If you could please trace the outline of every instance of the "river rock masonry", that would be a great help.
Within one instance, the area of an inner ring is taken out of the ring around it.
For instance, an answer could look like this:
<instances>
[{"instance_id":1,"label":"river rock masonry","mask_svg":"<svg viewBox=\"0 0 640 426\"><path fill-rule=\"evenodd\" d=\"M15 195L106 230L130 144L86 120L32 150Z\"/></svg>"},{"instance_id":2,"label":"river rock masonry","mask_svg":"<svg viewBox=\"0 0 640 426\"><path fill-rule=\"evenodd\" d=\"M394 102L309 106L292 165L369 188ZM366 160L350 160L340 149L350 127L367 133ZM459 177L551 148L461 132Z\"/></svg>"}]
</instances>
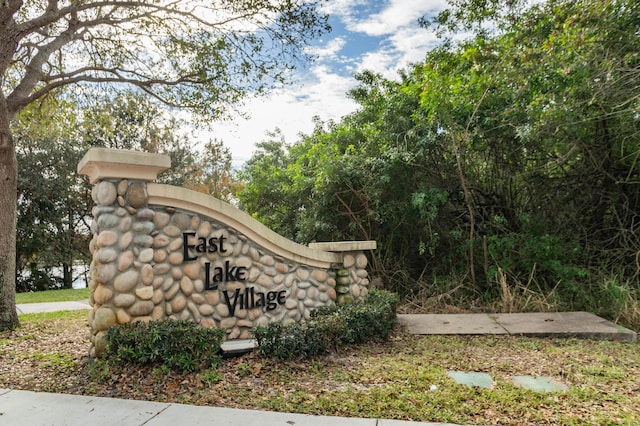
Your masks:
<instances>
[{"instance_id":1,"label":"river rock masonry","mask_svg":"<svg viewBox=\"0 0 640 426\"><path fill-rule=\"evenodd\" d=\"M193 321L204 327L224 328L228 339L252 338L251 329L273 322L285 323L308 320L313 309L335 303L345 303L367 296L369 283L365 250L375 249L375 242L320 243L306 247L288 241L259 224L249 216L222 201L185 189L151 183L158 171L167 166L168 159L161 155L93 148L81 162L78 171L88 175L93 183L92 197L94 201L90 248L92 256L90 283L92 309L88 315L91 334L91 355L98 356L104 352L106 331L113 325L136 321L150 321L168 318Z\"/></svg>"}]
</instances>

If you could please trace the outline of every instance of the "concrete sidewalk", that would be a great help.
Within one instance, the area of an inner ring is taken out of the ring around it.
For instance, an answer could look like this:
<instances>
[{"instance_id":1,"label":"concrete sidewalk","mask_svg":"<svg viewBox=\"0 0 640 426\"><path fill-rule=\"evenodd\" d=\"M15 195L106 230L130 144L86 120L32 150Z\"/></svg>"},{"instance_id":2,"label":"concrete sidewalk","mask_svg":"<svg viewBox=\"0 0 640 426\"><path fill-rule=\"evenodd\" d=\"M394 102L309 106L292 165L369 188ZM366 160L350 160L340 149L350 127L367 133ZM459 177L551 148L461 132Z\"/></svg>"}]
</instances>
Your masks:
<instances>
[{"instance_id":1,"label":"concrete sidewalk","mask_svg":"<svg viewBox=\"0 0 640 426\"><path fill-rule=\"evenodd\" d=\"M89 303L89 300L80 300L78 301L71 301L55 302L39 303L17 304L16 309L18 314L28 314L48 312L53 312L69 310L88 310L92 308Z\"/></svg>"},{"instance_id":2,"label":"concrete sidewalk","mask_svg":"<svg viewBox=\"0 0 640 426\"><path fill-rule=\"evenodd\" d=\"M237 426L248 426L252 425L271 426L405 426L447 425L443 423L431 423L376 419L352 418L271 412L265 411L212 407L95 397L0 389L0 424L15 426L37 426L41 425L68 426L182 426L214 425Z\"/></svg>"},{"instance_id":3,"label":"concrete sidewalk","mask_svg":"<svg viewBox=\"0 0 640 426\"><path fill-rule=\"evenodd\" d=\"M399 323L405 327L408 333L416 335L508 335L545 338L549 337L558 338L576 338L636 342L638 333L587 312L550 312L552 313L478 314L424 314L398 315Z\"/></svg>"}]
</instances>

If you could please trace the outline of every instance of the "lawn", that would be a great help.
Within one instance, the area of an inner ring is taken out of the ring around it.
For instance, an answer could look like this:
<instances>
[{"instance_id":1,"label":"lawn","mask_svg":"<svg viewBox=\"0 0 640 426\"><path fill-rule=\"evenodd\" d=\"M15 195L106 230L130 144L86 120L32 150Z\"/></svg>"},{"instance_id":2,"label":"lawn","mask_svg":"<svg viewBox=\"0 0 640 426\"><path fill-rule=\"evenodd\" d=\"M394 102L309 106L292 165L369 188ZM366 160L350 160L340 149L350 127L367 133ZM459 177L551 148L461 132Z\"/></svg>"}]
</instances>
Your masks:
<instances>
[{"instance_id":1,"label":"lawn","mask_svg":"<svg viewBox=\"0 0 640 426\"><path fill-rule=\"evenodd\" d=\"M84 288L82 289L62 289L32 292L18 293L16 295L16 304L36 303L49 302L72 301L89 299L90 295L90 288Z\"/></svg>"},{"instance_id":2,"label":"lawn","mask_svg":"<svg viewBox=\"0 0 640 426\"><path fill-rule=\"evenodd\" d=\"M179 374L157 366L145 367L119 366L100 360L88 360L88 331L85 312L68 312L21 317L22 327L16 331L0 333L0 388L22 389L192 404L329 415L472 424L530 425L545 424L579 425L590 424L640 424L640 352L636 343L565 339L535 339L506 336L467 337L411 336L398 330L389 342L367 344L313 359L285 362L261 359L254 354L224 360L218 368L189 374ZM550 376L569 384L570 390L560 393L541 393L516 388L509 378L514 375ZM447 377L447 371L475 371L489 373L496 383L492 389L484 389L456 384Z\"/></svg>"}]
</instances>

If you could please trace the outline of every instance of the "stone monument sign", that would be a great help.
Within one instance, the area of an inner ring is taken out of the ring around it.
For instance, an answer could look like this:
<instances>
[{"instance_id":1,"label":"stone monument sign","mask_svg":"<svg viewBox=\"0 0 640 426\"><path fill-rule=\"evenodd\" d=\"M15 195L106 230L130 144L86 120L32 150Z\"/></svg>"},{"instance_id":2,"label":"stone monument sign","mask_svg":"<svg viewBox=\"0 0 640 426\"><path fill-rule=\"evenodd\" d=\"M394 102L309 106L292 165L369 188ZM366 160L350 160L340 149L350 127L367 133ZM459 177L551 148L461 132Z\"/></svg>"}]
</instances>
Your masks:
<instances>
[{"instance_id":1,"label":"stone monument sign","mask_svg":"<svg viewBox=\"0 0 640 426\"><path fill-rule=\"evenodd\" d=\"M106 330L115 324L165 319L191 320L204 327L225 328L228 340L250 338L253 327L274 322L284 323L308 319L312 309L334 303L344 303L364 297L368 291L367 258L364 253L377 247L375 241L314 243L308 246L299 245L275 233L230 204L198 192L153 182L160 172L170 167L169 156L122 150L91 148L79 163L77 171L88 176L93 185L92 196L94 203L90 251L92 255L90 287L92 309L89 315L91 334L91 355L100 355L104 350Z\"/></svg>"}]
</instances>

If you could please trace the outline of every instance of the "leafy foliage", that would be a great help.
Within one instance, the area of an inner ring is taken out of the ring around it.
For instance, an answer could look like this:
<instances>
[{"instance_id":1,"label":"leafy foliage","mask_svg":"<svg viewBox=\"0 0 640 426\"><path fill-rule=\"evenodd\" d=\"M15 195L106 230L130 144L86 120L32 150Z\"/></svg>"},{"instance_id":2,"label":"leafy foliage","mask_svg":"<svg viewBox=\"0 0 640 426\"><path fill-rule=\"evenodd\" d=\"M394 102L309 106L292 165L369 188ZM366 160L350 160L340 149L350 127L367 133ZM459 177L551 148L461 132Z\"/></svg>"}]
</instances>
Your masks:
<instances>
[{"instance_id":1,"label":"leafy foliage","mask_svg":"<svg viewBox=\"0 0 640 426\"><path fill-rule=\"evenodd\" d=\"M209 1L178 1L166 4L142 1L108 5L93 1L79 3L57 0L45 4L34 2L8 2L2 12L9 24L0 25L0 38L10 40L5 49L7 60L2 62L2 88L12 114L63 85L78 83L100 84L121 83L136 87L171 106L189 107L200 112L209 119L217 117L248 94L260 93L286 80L289 69L311 57L302 49L310 40L328 30L327 17L319 13L315 2L277 1L232 2L227 0Z\"/></svg>"},{"instance_id":2,"label":"leafy foliage","mask_svg":"<svg viewBox=\"0 0 640 426\"><path fill-rule=\"evenodd\" d=\"M106 337L107 344L106 353L115 363L133 363L141 365L159 365L183 372L190 372L215 366L219 363L221 350L220 345L224 336L224 330L199 327L195 323L188 321L161 320L157 321L128 323L111 327L107 332Z\"/></svg>"},{"instance_id":3,"label":"leafy foliage","mask_svg":"<svg viewBox=\"0 0 640 426\"><path fill-rule=\"evenodd\" d=\"M89 258L87 251L89 232L88 218L91 210L90 186L76 172L77 165L84 154L84 147L78 143L68 143L78 135L73 130L78 124L74 114L69 114L73 109L69 103L49 101L25 110L14 126L16 138L18 142L17 155L20 166L17 191L17 245L16 268L18 272L17 291L30 291L64 287L70 289L78 271L74 271L75 263L88 264Z\"/></svg>"},{"instance_id":4,"label":"leafy foliage","mask_svg":"<svg viewBox=\"0 0 640 426\"><path fill-rule=\"evenodd\" d=\"M105 97L91 105L84 106L52 97L26 108L19 114L12 127L17 146L19 170L17 193L17 249L16 263L18 291L30 291L65 287L70 289L78 273L82 273L90 259L87 248L90 235L88 219L91 215L90 184L76 172L77 165L88 148L94 146L168 153L172 158L172 168L160 177L161 182L182 184L186 181L195 182L202 177L195 172L201 168L187 138L178 135L178 121L165 118L158 105L139 96L129 94L113 98Z\"/></svg>"},{"instance_id":5,"label":"leafy foliage","mask_svg":"<svg viewBox=\"0 0 640 426\"><path fill-rule=\"evenodd\" d=\"M318 309L312 313L312 319L308 321L288 324L271 323L265 327L256 327L253 331L258 344L257 351L261 357L272 357L284 360L316 356L348 344L354 344L374 340L387 340L396 323L396 309L399 302L397 295L383 290L372 290L364 301L327 307Z\"/></svg>"},{"instance_id":6,"label":"leafy foliage","mask_svg":"<svg viewBox=\"0 0 640 426\"><path fill-rule=\"evenodd\" d=\"M266 358L271 357L283 360L289 360L293 359L317 356L328 352L332 346L331 337L334 333L331 323L319 321L308 321L306 322L292 323L285 326L278 323L271 323L265 327L260 326L255 328L253 332L258 344L257 351L260 356Z\"/></svg>"},{"instance_id":7,"label":"leafy foliage","mask_svg":"<svg viewBox=\"0 0 640 426\"><path fill-rule=\"evenodd\" d=\"M553 0L528 6L523 2L456 0L433 22L443 38L463 29L469 36L457 42L450 38L426 54L425 60L402 71L400 81L390 81L367 71L357 76L361 85L350 93L361 108L337 123L317 123L315 131L289 146L279 142L279 161L269 163L258 153L245 170L246 192L238 194L242 206L286 235L302 243L327 240L374 239L379 243L372 264L387 288L410 296L437 292L430 283L461 275L466 300L491 300L500 295L495 273L500 269L521 283L533 280L544 294L555 291L563 308L599 311L598 289L610 277L632 286L640 277L638 258L640 251L640 130L638 116L640 105L639 7L636 1ZM271 205L260 204L254 195L261 193L285 195L270 198Z\"/></svg>"},{"instance_id":8,"label":"leafy foliage","mask_svg":"<svg viewBox=\"0 0 640 426\"><path fill-rule=\"evenodd\" d=\"M213 140L206 143L204 147L204 151L198 155L190 176L183 184L184 187L204 193L225 201L232 201L233 195L236 191L238 183L233 176L231 168L231 153L221 140Z\"/></svg>"},{"instance_id":9,"label":"leafy foliage","mask_svg":"<svg viewBox=\"0 0 640 426\"><path fill-rule=\"evenodd\" d=\"M312 317L320 320L339 323L341 328L336 337L337 345L362 343L371 340L387 340L396 324L396 312L399 302L399 297L394 293L382 290L372 289L364 302L360 302L322 307L312 313Z\"/></svg>"}]
</instances>

